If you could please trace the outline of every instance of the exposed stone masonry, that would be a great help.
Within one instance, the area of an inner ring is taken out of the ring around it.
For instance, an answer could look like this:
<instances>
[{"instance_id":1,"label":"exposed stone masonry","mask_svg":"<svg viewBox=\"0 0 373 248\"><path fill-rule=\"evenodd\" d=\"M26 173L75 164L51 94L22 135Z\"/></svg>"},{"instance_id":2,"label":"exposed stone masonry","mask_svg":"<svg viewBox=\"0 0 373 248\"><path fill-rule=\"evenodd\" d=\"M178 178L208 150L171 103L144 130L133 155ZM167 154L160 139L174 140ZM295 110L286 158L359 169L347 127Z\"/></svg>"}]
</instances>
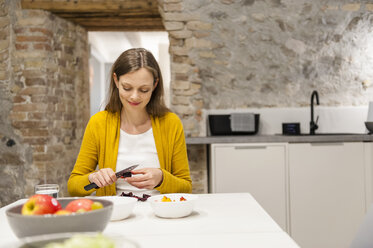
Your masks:
<instances>
[{"instance_id":1,"label":"exposed stone masonry","mask_svg":"<svg viewBox=\"0 0 373 248\"><path fill-rule=\"evenodd\" d=\"M44 11L34 10L21 10L19 1L8 1L0 0L1 9L0 18L0 102L1 106L0 135L0 169L1 173L0 188L0 206L33 194L33 185L44 183L58 183L61 188L60 196L67 195L66 184L79 150L84 129L89 117L88 51L87 32L82 28Z\"/></svg>"},{"instance_id":2,"label":"exposed stone masonry","mask_svg":"<svg viewBox=\"0 0 373 248\"><path fill-rule=\"evenodd\" d=\"M199 69L189 56L190 52L194 49L205 48L210 47L212 43L201 38L208 36L212 27L211 23L199 21L199 16L184 12L185 8L185 3L180 0L159 0L159 6L160 12L164 22L164 25L169 34L170 44L169 50L171 57L171 100L172 110L182 119L186 136L198 136L199 133L198 126L202 119L202 111L204 103L201 96L202 81L199 76ZM194 193L207 193L208 189L207 184L207 154L205 146L193 145L188 145L188 156Z\"/></svg>"},{"instance_id":3,"label":"exposed stone masonry","mask_svg":"<svg viewBox=\"0 0 373 248\"><path fill-rule=\"evenodd\" d=\"M170 51L172 58L172 100L173 108L183 119L185 129L188 136L201 136L200 126L205 124L200 115L204 110L215 109L259 107L291 107L308 106L310 94L316 88L319 92L323 105L333 106L366 105L373 97L372 83L373 73L372 64L373 60L372 43L373 4L368 1L344 1L244 0L196 1L190 0L162 0L160 4L165 26L170 36Z\"/></svg>"},{"instance_id":4,"label":"exposed stone masonry","mask_svg":"<svg viewBox=\"0 0 373 248\"><path fill-rule=\"evenodd\" d=\"M204 110L223 109L269 107L295 107L308 106L311 92L315 89L319 91L321 104L325 106L338 106L367 105L373 98L372 82L373 78L373 31L373 5L370 1L284 0L222 0L218 1L204 0L159 0L160 11L170 38L171 69L172 109L183 119L186 136L197 136L206 135L202 131L206 121L203 117ZM201 158L199 167L201 175L206 168L206 160ZM193 154L193 150L204 149L202 145L199 149L192 148L189 154L190 160L202 153Z\"/></svg>"}]
</instances>

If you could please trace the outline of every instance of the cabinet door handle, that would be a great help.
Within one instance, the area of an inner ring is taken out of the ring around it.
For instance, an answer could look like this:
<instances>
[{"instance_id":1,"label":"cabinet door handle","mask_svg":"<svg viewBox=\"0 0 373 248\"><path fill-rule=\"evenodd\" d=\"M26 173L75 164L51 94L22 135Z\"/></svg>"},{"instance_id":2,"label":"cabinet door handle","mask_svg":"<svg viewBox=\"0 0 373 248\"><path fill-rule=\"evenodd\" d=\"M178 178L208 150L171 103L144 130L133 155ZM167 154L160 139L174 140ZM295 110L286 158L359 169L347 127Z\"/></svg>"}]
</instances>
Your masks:
<instances>
[{"instance_id":1,"label":"cabinet door handle","mask_svg":"<svg viewBox=\"0 0 373 248\"><path fill-rule=\"evenodd\" d=\"M246 149L265 149L268 147L266 146L236 146L233 148L237 150Z\"/></svg>"}]
</instances>

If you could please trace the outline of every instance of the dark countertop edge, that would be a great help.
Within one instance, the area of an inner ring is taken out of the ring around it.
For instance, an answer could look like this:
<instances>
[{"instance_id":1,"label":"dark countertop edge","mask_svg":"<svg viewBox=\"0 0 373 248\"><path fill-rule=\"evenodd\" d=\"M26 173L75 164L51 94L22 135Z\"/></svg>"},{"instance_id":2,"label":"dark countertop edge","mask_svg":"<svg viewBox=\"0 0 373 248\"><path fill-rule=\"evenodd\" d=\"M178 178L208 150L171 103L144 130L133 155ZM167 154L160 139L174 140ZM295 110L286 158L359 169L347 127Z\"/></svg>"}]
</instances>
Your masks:
<instances>
[{"instance_id":1,"label":"dark countertop edge","mask_svg":"<svg viewBox=\"0 0 373 248\"><path fill-rule=\"evenodd\" d=\"M239 135L235 136L218 136L196 137L186 137L186 145L199 144L203 144L226 143L322 143L345 142L373 142L373 135L365 134L351 134L345 135L327 135L301 136L279 135L249 135L243 136Z\"/></svg>"}]
</instances>

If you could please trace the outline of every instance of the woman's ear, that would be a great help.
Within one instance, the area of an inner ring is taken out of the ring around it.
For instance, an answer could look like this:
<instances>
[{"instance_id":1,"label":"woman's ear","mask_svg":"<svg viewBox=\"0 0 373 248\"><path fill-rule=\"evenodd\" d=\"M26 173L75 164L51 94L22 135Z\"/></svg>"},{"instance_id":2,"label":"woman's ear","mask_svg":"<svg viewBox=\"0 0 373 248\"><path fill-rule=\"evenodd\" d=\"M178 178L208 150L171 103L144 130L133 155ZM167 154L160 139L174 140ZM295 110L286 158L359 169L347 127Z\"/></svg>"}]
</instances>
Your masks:
<instances>
[{"instance_id":1,"label":"woman's ear","mask_svg":"<svg viewBox=\"0 0 373 248\"><path fill-rule=\"evenodd\" d=\"M158 84L159 80L158 78L157 78L154 83L153 92L155 90Z\"/></svg>"},{"instance_id":2,"label":"woman's ear","mask_svg":"<svg viewBox=\"0 0 373 248\"><path fill-rule=\"evenodd\" d=\"M119 82L116 74L114 72L113 74L113 78L117 88L119 88Z\"/></svg>"}]
</instances>

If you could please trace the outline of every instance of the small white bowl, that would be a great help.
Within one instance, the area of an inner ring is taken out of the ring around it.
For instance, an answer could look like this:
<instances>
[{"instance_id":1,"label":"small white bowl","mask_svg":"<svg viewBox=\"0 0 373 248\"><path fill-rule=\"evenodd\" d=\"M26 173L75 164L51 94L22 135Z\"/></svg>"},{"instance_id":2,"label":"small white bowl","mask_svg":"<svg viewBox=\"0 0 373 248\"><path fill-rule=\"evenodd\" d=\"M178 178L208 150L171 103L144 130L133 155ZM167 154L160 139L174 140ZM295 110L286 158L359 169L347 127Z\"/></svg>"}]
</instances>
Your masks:
<instances>
[{"instance_id":1,"label":"small white bowl","mask_svg":"<svg viewBox=\"0 0 373 248\"><path fill-rule=\"evenodd\" d=\"M155 215L159 217L166 218L179 218L187 216L191 214L194 208L197 197L196 195L183 193L176 193L174 194L166 194L153 196L148 199L153 210ZM162 202L162 198L165 196L171 199L171 202ZM184 197L187 201L180 201L180 197Z\"/></svg>"},{"instance_id":2,"label":"small white bowl","mask_svg":"<svg viewBox=\"0 0 373 248\"><path fill-rule=\"evenodd\" d=\"M113 209L112 214L110 220L113 221L122 220L128 218L132 212L134 207L136 204L137 200L136 198L119 196L104 196L99 198L102 199L109 200L113 202Z\"/></svg>"}]
</instances>

